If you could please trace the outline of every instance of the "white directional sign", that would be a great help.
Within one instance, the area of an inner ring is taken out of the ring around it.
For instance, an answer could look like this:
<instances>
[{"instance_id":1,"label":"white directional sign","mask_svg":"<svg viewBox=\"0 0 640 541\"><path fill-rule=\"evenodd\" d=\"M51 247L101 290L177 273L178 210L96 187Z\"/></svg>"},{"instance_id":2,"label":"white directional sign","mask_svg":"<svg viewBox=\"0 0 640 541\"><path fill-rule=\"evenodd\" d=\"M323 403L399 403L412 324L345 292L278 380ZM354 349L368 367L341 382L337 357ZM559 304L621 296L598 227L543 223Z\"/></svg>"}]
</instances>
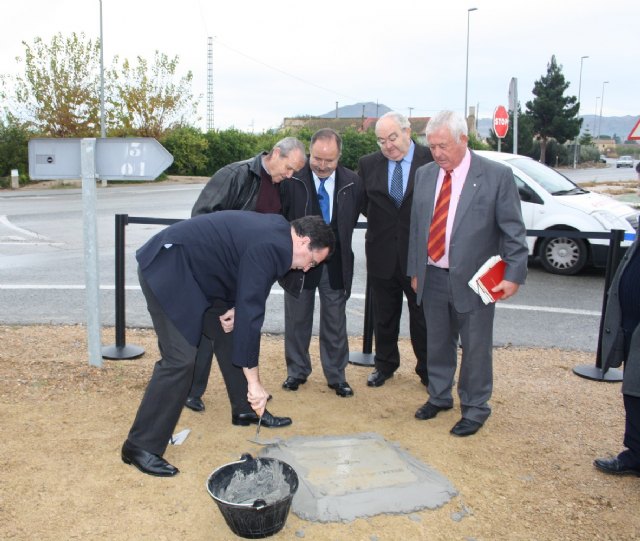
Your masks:
<instances>
[{"instance_id":1,"label":"white directional sign","mask_svg":"<svg viewBox=\"0 0 640 541\"><path fill-rule=\"evenodd\" d=\"M155 180L173 161L172 155L154 138L105 138L96 140L95 161L96 174L100 179L113 180ZM28 147L29 157L29 177L35 180L81 179L81 138L37 138L29 141Z\"/></svg>"}]
</instances>

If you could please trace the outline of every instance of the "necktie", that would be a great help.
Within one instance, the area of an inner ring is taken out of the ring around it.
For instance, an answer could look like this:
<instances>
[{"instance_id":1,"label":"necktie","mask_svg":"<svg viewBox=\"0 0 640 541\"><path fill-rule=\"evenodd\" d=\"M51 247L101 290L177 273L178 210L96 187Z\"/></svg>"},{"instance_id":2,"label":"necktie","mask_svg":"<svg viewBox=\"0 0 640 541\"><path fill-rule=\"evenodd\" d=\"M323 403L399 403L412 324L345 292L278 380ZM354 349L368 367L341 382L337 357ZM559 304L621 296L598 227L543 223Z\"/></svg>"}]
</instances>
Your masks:
<instances>
[{"instance_id":1,"label":"necktie","mask_svg":"<svg viewBox=\"0 0 640 541\"><path fill-rule=\"evenodd\" d=\"M396 207L400 207L402 203L403 199L403 176L402 172L401 161L397 161L392 176L390 194L393 199L394 199Z\"/></svg>"},{"instance_id":2,"label":"necktie","mask_svg":"<svg viewBox=\"0 0 640 541\"><path fill-rule=\"evenodd\" d=\"M435 262L442 258L445 252L446 229L450 199L451 199L451 171L447 171L444 178L438 197L429 231L428 246L427 252L430 258Z\"/></svg>"},{"instance_id":3,"label":"necktie","mask_svg":"<svg viewBox=\"0 0 640 541\"><path fill-rule=\"evenodd\" d=\"M319 178L320 184L318 190L318 199L322 215L326 223L330 224L330 203L329 196L324 184L328 177L326 178Z\"/></svg>"}]
</instances>

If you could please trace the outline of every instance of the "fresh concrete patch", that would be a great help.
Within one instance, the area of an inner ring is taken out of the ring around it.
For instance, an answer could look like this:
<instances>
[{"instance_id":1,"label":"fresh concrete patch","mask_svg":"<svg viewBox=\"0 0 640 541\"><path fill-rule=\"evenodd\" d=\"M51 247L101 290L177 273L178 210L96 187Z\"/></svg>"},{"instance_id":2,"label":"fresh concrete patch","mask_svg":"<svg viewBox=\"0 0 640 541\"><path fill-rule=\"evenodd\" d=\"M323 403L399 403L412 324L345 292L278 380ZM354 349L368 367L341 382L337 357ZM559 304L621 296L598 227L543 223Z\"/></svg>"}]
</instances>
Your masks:
<instances>
[{"instance_id":1,"label":"fresh concrete patch","mask_svg":"<svg viewBox=\"0 0 640 541\"><path fill-rule=\"evenodd\" d=\"M451 483L437 471L413 457L396 444L388 442L377 433L363 433L340 436L310 437L297 437L280 441L261 450L259 456L276 458L290 464L298 475L300 483L292 504L292 511L302 519L323 522L351 521L360 517L367 517L384 513L405 514L427 508L435 509L446 503L458 493Z\"/></svg>"}]
</instances>

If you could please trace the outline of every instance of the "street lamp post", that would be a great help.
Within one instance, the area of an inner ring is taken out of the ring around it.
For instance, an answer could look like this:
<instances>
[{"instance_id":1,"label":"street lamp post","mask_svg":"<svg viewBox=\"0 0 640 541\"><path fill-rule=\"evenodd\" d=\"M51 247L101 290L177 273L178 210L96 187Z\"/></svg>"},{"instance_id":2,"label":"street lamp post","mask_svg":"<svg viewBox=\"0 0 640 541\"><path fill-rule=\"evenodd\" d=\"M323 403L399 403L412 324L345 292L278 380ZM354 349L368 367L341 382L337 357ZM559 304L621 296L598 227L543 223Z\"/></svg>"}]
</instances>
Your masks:
<instances>
[{"instance_id":1,"label":"street lamp post","mask_svg":"<svg viewBox=\"0 0 640 541\"><path fill-rule=\"evenodd\" d=\"M596 99L594 115L594 122L593 137L597 146L598 145L597 134L597 128L598 130L597 121L598 101L601 97L597 96Z\"/></svg>"},{"instance_id":2,"label":"street lamp post","mask_svg":"<svg viewBox=\"0 0 640 541\"><path fill-rule=\"evenodd\" d=\"M579 116L581 104L580 100L581 92L581 81L582 75L583 61L585 58L589 58L589 56L581 56L580 69L579 83L578 96L578 103L579 107L578 112L578 116ZM574 147L574 151L573 168L576 169L577 159L578 138L580 131L580 129L575 140Z\"/></svg>"},{"instance_id":3,"label":"street lamp post","mask_svg":"<svg viewBox=\"0 0 640 541\"><path fill-rule=\"evenodd\" d=\"M602 86L602 90L600 104L600 112L598 126L598 139L600 138L601 132L600 134L602 117L603 108L604 96L605 84L609 84L609 81L604 81Z\"/></svg>"},{"instance_id":4,"label":"street lamp post","mask_svg":"<svg viewBox=\"0 0 640 541\"><path fill-rule=\"evenodd\" d=\"M465 120L468 114L467 108L468 92L468 76L469 54L469 35L470 17L470 13L479 9L474 7L468 9L467 25L467 32L466 55L466 64L465 87L464 115Z\"/></svg>"},{"instance_id":5,"label":"street lamp post","mask_svg":"<svg viewBox=\"0 0 640 541\"><path fill-rule=\"evenodd\" d=\"M106 136L105 116L104 97L104 57L103 50L104 52L103 31L102 4L102 0L99 0L100 8L100 110L101 138L105 138Z\"/></svg>"}]
</instances>

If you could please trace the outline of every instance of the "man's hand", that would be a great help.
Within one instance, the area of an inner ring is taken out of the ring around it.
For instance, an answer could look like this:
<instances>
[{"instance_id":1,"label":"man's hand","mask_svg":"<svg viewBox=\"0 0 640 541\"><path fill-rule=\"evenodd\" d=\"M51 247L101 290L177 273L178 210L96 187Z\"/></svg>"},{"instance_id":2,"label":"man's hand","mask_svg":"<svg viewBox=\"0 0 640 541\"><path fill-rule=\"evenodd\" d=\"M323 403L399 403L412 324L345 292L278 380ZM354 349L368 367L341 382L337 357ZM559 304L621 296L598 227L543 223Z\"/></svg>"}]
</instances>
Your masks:
<instances>
[{"instance_id":1,"label":"man's hand","mask_svg":"<svg viewBox=\"0 0 640 541\"><path fill-rule=\"evenodd\" d=\"M417 292L417 276L412 276L410 282L412 290L413 288L414 293Z\"/></svg>"},{"instance_id":2,"label":"man's hand","mask_svg":"<svg viewBox=\"0 0 640 541\"><path fill-rule=\"evenodd\" d=\"M252 368L243 368L243 372L248 382L248 390L247 399L257 415L261 417L264 413L269 395L263 386L260 380L258 367Z\"/></svg>"},{"instance_id":3,"label":"man's hand","mask_svg":"<svg viewBox=\"0 0 640 541\"><path fill-rule=\"evenodd\" d=\"M235 311L233 307L219 317L223 331L226 333L232 332L234 327L234 319Z\"/></svg>"},{"instance_id":4,"label":"man's hand","mask_svg":"<svg viewBox=\"0 0 640 541\"><path fill-rule=\"evenodd\" d=\"M505 300L515 295L519 288L519 284L505 280L502 280L499 284L492 288L492 292L497 293L495 292L503 291L503 296L499 300Z\"/></svg>"}]
</instances>

